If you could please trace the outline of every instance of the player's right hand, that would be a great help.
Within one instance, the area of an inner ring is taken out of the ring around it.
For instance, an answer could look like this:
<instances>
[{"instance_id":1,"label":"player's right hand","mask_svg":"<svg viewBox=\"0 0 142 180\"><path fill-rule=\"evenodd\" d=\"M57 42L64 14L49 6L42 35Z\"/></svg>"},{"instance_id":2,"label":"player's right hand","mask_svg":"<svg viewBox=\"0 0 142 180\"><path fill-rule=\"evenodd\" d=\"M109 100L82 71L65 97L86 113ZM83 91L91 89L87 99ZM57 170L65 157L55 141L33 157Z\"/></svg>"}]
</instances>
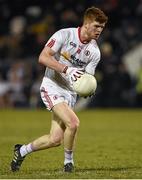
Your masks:
<instances>
[{"instance_id":1,"label":"player's right hand","mask_svg":"<svg viewBox=\"0 0 142 180\"><path fill-rule=\"evenodd\" d=\"M89 97L89 98L93 98L95 96L95 92L93 93L88 96L84 96L85 99Z\"/></svg>"},{"instance_id":2,"label":"player's right hand","mask_svg":"<svg viewBox=\"0 0 142 180\"><path fill-rule=\"evenodd\" d=\"M76 81L78 77L79 78L82 77L80 76L84 74L83 69L79 69L74 67L68 67L66 71L66 75L68 76L70 81Z\"/></svg>"}]
</instances>

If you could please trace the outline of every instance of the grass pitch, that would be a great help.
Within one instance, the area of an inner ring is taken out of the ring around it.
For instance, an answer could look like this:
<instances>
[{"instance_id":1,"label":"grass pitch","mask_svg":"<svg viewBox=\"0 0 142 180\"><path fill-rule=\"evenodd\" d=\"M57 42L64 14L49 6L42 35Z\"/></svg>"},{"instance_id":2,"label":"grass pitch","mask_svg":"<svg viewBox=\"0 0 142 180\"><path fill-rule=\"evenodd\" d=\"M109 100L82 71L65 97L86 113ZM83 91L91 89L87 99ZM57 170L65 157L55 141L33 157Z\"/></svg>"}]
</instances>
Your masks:
<instances>
[{"instance_id":1,"label":"grass pitch","mask_svg":"<svg viewBox=\"0 0 142 180\"><path fill-rule=\"evenodd\" d=\"M13 155L13 146L17 143L28 143L36 138L49 132L51 114L45 110L26 111L22 110L19 111L13 110L0 111L0 179L86 179L111 179L117 178L122 179L132 178L137 179L142 179L142 110L95 110L82 111L77 113L81 121L76 144L76 149L74 157L75 161L75 172L70 174L63 173L62 169L64 157L63 146L34 153L26 157L25 161L24 161L20 172L14 173L10 171L9 165Z\"/></svg>"}]
</instances>

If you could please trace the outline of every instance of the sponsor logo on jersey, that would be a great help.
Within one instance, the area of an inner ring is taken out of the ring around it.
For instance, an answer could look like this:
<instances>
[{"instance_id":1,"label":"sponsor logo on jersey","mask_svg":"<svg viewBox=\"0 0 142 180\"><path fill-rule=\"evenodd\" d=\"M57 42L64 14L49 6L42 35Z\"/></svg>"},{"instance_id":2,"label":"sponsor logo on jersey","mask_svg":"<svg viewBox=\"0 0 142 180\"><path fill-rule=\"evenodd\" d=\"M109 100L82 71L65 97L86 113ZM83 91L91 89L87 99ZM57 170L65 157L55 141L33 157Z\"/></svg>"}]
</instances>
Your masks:
<instances>
[{"instance_id":1,"label":"sponsor logo on jersey","mask_svg":"<svg viewBox=\"0 0 142 180\"><path fill-rule=\"evenodd\" d=\"M69 61L74 65L82 67L82 66L86 64L86 62L84 62L80 59L75 57L77 56L73 55L68 54L70 53L65 52L64 52L60 55L64 57L64 59L68 60Z\"/></svg>"},{"instance_id":2,"label":"sponsor logo on jersey","mask_svg":"<svg viewBox=\"0 0 142 180\"><path fill-rule=\"evenodd\" d=\"M71 60L72 64L76 65L81 67L86 64L85 62L81 61L81 59L76 58L75 55L71 55Z\"/></svg>"},{"instance_id":3,"label":"sponsor logo on jersey","mask_svg":"<svg viewBox=\"0 0 142 180\"><path fill-rule=\"evenodd\" d=\"M71 47L72 45L75 49L77 46L75 43L71 41L70 43Z\"/></svg>"}]
</instances>

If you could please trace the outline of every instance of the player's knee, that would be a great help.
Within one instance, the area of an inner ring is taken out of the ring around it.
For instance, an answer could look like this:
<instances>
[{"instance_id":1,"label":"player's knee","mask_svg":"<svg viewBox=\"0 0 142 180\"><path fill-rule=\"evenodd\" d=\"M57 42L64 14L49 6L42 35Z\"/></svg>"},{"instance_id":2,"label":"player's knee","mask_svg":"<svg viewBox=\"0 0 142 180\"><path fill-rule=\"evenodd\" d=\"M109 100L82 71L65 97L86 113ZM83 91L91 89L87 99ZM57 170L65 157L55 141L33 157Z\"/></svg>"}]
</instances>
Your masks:
<instances>
[{"instance_id":1,"label":"player's knee","mask_svg":"<svg viewBox=\"0 0 142 180\"><path fill-rule=\"evenodd\" d=\"M78 129L79 125L79 119L77 118L72 118L69 124L69 128L72 130L76 131Z\"/></svg>"}]
</instances>

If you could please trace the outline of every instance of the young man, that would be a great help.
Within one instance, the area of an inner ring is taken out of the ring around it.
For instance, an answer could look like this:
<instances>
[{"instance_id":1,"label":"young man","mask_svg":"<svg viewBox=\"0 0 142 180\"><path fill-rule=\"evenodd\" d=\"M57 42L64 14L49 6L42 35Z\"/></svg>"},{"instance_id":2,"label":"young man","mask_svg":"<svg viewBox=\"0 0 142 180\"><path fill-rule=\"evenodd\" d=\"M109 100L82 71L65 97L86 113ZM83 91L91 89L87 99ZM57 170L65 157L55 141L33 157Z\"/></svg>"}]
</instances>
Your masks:
<instances>
[{"instance_id":1,"label":"young man","mask_svg":"<svg viewBox=\"0 0 142 180\"><path fill-rule=\"evenodd\" d=\"M62 29L56 32L48 41L41 53L39 57L39 63L43 64L46 68L45 75L44 75L40 90L41 92L41 97L47 109L52 112L52 123L50 133L41 137L26 145L17 144L14 148L14 157L11 163L11 170L15 171L19 170L23 160L27 154L37 151L57 146L63 141L64 145L65 160L64 161L64 172L72 172L74 166L73 155L75 140L76 133L79 126L79 120L77 116L73 110L76 100L77 94L73 91L72 86L72 82L78 78L85 72L94 75L96 66L100 60L100 52L96 42L105 26L108 19L104 12L99 9L94 7L90 7L85 11L83 23L82 27Z\"/></svg>"}]
</instances>

